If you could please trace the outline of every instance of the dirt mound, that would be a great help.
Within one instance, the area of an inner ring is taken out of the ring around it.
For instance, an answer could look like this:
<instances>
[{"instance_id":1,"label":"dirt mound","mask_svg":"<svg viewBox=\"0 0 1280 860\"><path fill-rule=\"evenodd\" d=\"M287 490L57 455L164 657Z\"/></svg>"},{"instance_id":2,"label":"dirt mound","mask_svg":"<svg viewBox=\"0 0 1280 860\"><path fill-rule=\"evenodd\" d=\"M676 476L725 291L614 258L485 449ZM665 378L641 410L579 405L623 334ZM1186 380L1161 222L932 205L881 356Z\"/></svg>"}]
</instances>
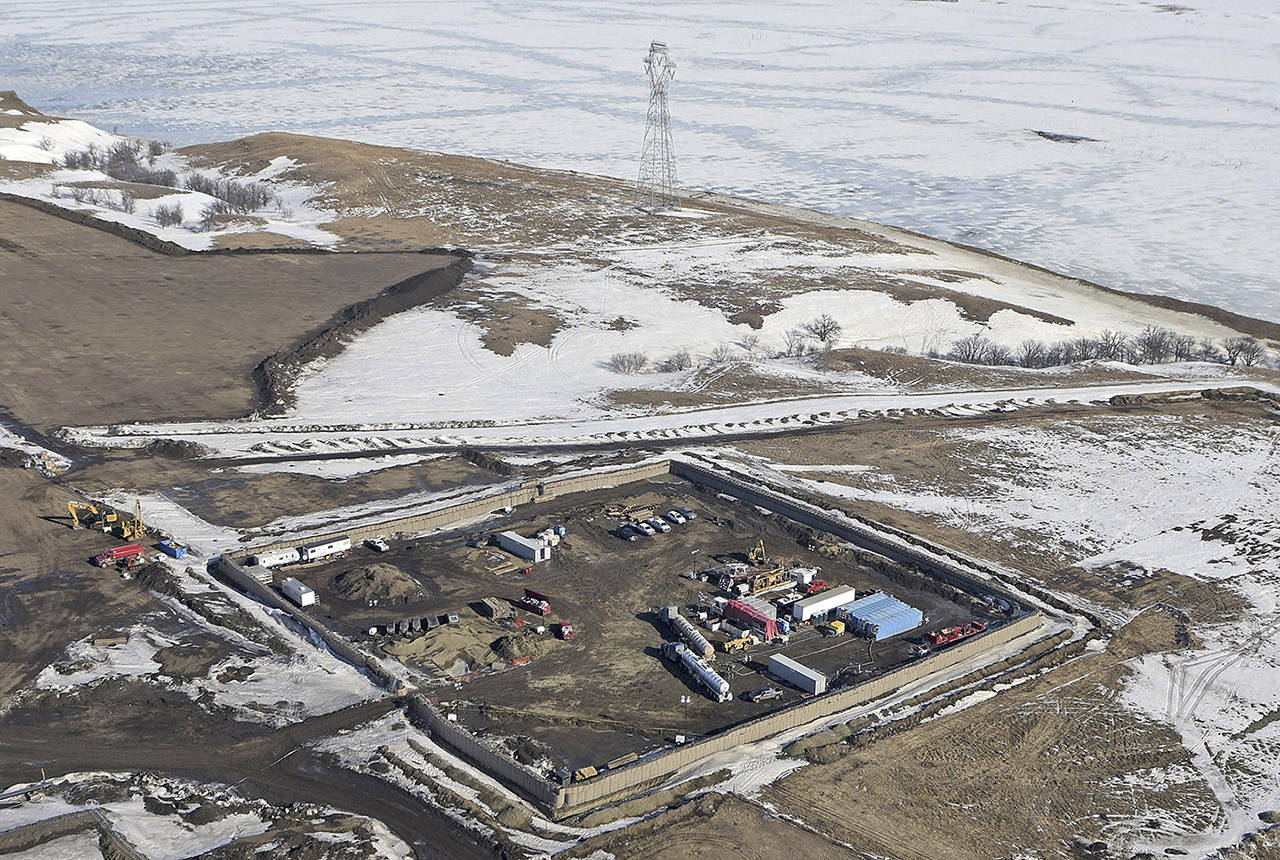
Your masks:
<instances>
[{"instance_id":1,"label":"dirt mound","mask_svg":"<svg viewBox=\"0 0 1280 860\"><path fill-rule=\"evenodd\" d=\"M491 647L494 652L508 662L524 657L529 657L535 659L547 653L550 647L550 642L547 637L534 634L514 634L502 636L492 643Z\"/></svg>"},{"instance_id":2,"label":"dirt mound","mask_svg":"<svg viewBox=\"0 0 1280 860\"><path fill-rule=\"evenodd\" d=\"M338 594L348 600L366 603L374 599L381 604L395 604L412 602L424 597L425 593L417 581L394 566L382 562L344 572L335 578L335 588Z\"/></svg>"}]
</instances>

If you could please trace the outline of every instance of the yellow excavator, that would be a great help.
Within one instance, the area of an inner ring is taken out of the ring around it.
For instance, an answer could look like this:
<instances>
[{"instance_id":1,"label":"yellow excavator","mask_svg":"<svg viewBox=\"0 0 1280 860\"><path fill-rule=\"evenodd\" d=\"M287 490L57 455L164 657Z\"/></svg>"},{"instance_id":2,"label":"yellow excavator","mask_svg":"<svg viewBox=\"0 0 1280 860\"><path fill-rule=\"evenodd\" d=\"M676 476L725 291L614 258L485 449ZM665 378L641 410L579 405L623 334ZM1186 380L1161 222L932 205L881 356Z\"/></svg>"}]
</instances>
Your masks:
<instances>
[{"instance_id":1,"label":"yellow excavator","mask_svg":"<svg viewBox=\"0 0 1280 860\"><path fill-rule=\"evenodd\" d=\"M73 529L93 527L98 528L103 531L109 531L118 521L118 515L113 511L102 512L91 503L68 501L68 508L73 524Z\"/></svg>"},{"instance_id":2,"label":"yellow excavator","mask_svg":"<svg viewBox=\"0 0 1280 860\"><path fill-rule=\"evenodd\" d=\"M748 554L748 561L752 564L758 566L764 566L767 562L767 556L764 542L761 538L755 547Z\"/></svg>"}]
</instances>

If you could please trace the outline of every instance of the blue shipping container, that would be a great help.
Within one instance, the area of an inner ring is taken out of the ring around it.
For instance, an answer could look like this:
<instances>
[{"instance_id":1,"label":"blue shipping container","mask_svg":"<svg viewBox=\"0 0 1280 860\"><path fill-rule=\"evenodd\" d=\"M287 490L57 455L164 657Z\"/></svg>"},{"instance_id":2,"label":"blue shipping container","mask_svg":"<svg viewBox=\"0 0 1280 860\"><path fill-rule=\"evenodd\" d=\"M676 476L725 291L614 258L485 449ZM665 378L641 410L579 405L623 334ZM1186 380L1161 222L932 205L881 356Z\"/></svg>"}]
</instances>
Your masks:
<instances>
[{"instance_id":1,"label":"blue shipping container","mask_svg":"<svg viewBox=\"0 0 1280 860\"><path fill-rule=\"evenodd\" d=\"M885 593L877 593L860 599L840 608L839 613L852 626L852 632L880 641L916 628L923 623L923 612Z\"/></svg>"},{"instance_id":2,"label":"blue shipping container","mask_svg":"<svg viewBox=\"0 0 1280 860\"><path fill-rule=\"evenodd\" d=\"M166 539L160 542L160 548L167 554L176 558L181 558L186 556L188 552L187 548L178 545L170 539Z\"/></svg>"}]
</instances>

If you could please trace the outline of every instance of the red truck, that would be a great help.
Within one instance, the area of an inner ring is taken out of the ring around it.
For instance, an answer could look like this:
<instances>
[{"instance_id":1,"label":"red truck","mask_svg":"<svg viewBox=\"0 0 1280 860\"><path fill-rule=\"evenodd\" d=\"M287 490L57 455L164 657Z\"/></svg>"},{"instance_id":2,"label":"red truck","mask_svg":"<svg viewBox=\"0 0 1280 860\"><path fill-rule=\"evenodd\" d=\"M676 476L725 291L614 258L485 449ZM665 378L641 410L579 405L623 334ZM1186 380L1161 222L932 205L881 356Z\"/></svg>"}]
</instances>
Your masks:
<instances>
[{"instance_id":1,"label":"red truck","mask_svg":"<svg viewBox=\"0 0 1280 860\"><path fill-rule=\"evenodd\" d=\"M145 558L145 550L141 544L135 543L108 549L92 560L99 567L108 567L114 565L120 565L131 566Z\"/></svg>"},{"instance_id":2,"label":"red truck","mask_svg":"<svg viewBox=\"0 0 1280 860\"><path fill-rule=\"evenodd\" d=\"M948 645L985 631L986 624L979 621L973 621L966 625L943 628L926 634L930 643L934 646Z\"/></svg>"},{"instance_id":3,"label":"red truck","mask_svg":"<svg viewBox=\"0 0 1280 860\"><path fill-rule=\"evenodd\" d=\"M549 600L543 595L529 589L525 589L523 597L518 600L516 605L521 608L544 617L550 614L551 610L551 606Z\"/></svg>"}]
</instances>

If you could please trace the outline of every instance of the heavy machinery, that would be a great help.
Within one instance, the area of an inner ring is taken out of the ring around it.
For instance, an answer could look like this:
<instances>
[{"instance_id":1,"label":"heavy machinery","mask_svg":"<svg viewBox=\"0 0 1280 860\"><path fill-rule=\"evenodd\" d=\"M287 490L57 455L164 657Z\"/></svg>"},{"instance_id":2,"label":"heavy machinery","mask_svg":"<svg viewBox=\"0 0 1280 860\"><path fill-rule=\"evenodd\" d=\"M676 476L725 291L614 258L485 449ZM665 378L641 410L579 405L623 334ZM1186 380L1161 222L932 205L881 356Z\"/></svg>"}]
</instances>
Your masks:
<instances>
[{"instance_id":1,"label":"heavy machinery","mask_svg":"<svg viewBox=\"0 0 1280 860\"><path fill-rule=\"evenodd\" d=\"M748 554L748 561L752 564L758 566L763 566L768 562L765 545L763 539L760 539L757 544Z\"/></svg>"},{"instance_id":2,"label":"heavy machinery","mask_svg":"<svg viewBox=\"0 0 1280 860\"><path fill-rule=\"evenodd\" d=\"M726 653L737 653L746 651L753 641L750 638L745 636L737 639L731 639L725 642L722 647Z\"/></svg>"},{"instance_id":3,"label":"heavy machinery","mask_svg":"<svg viewBox=\"0 0 1280 860\"><path fill-rule=\"evenodd\" d=\"M73 529L93 527L105 532L111 529L118 519L118 515L113 511L101 511L95 506L89 503L69 501L67 507L73 523Z\"/></svg>"},{"instance_id":4,"label":"heavy machinery","mask_svg":"<svg viewBox=\"0 0 1280 860\"><path fill-rule=\"evenodd\" d=\"M145 538L148 534L148 529L142 521L140 514L140 500L136 500L133 519L118 519L115 528L116 532L122 539L136 541Z\"/></svg>"},{"instance_id":5,"label":"heavy machinery","mask_svg":"<svg viewBox=\"0 0 1280 860\"><path fill-rule=\"evenodd\" d=\"M946 627L926 634L928 640L934 647L952 644L961 640L985 631L987 627L985 623L978 621L973 621L963 626Z\"/></svg>"}]
</instances>

